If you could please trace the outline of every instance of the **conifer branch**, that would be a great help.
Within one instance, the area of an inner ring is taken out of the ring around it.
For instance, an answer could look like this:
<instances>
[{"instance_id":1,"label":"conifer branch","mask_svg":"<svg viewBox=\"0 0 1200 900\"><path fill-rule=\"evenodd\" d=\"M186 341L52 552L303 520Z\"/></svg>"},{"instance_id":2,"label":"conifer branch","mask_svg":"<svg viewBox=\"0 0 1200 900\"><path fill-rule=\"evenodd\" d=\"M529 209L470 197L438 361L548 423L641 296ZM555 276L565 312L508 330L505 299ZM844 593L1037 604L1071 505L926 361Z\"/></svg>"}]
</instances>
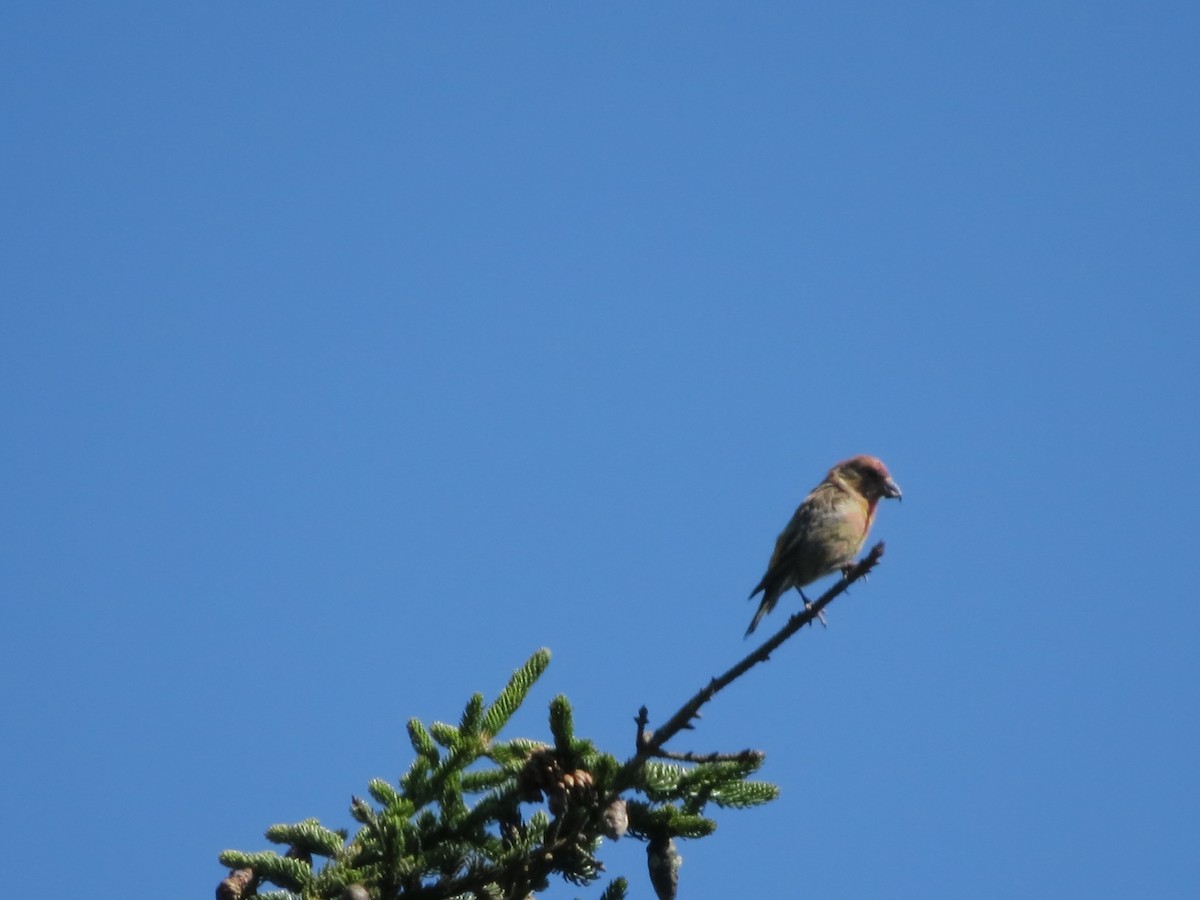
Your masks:
<instances>
[{"instance_id":1,"label":"conifer branch","mask_svg":"<svg viewBox=\"0 0 1200 900\"><path fill-rule=\"evenodd\" d=\"M649 712L643 705L637 717L636 750L624 763L576 734L572 706L563 694L552 698L549 711L550 742L520 738L497 738L549 663L549 651L541 649L528 659L489 706L480 693L471 695L457 723L408 721L408 735L417 758L396 784L376 778L366 786L376 805L354 796L349 813L362 826L356 835L324 827L314 819L268 828L267 839L288 847L286 853L225 851L219 859L233 871L218 887L219 900L246 900L266 881L284 889L270 894L314 900L361 900L364 895L390 900L442 900L461 896L522 898L545 889L554 875L576 885L593 884L605 870L597 854L602 841L626 835L647 842L649 875L660 900L676 896L679 862L673 838L701 838L713 833L717 822L705 816L705 806L745 809L774 800L780 791L772 784L747 780L765 759L761 751L714 752L668 751L665 745L695 721L705 703L772 653L877 564L885 551L881 542L814 603L789 618L779 632L696 693L656 731L649 730ZM603 900L621 900L627 883L616 877L604 891ZM545 804L531 814L524 806ZM483 794L473 805L466 798Z\"/></svg>"}]
</instances>

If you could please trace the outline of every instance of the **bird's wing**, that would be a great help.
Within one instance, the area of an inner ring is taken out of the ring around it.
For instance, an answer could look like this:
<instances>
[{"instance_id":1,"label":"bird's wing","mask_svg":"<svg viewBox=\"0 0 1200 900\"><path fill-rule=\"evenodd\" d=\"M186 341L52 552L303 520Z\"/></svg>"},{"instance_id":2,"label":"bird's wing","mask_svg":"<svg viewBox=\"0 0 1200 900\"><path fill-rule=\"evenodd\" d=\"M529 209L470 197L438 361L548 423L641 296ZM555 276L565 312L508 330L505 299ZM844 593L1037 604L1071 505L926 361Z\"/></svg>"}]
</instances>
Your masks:
<instances>
[{"instance_id":1,"label":"bird's wing","mask_svg":"<svg viewBox=\"0 0 1200 900\"><path fill-rule=\"evenodd\" d=\"M862 546L868 525L865 503L858 497L829 484L823 484L816 489L797 510L778 542L771 566L779 565L795 573L796 584L803 585L819 578L850 562Z\"/></svg>"}]
</instances>

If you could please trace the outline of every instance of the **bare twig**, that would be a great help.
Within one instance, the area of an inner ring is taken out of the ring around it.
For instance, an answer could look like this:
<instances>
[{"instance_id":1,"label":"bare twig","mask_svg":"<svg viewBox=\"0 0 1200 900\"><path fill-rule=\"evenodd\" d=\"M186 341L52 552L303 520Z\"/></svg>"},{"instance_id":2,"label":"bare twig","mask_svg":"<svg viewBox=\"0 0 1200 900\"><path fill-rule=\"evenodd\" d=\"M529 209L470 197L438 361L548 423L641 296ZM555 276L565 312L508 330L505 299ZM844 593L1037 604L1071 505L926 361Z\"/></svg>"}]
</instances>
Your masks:
<instances>
[{"instance_id":1,"label":"bare twig","mask_svg":"<svg viewBox=\"0 0 1200 900\"><path fill-rule=\"evenodd\" d=\"M655 758L694 763L704 763L728 761L748 761L761 762L765 755L763 751L750 749L734 752L715 752L704 754L696 753L689 751L677 752L662 750L655 754Z\"/></svg>"},{"instance_id":2,"label":"bare twig","mask_svg":"<svg viewBox=\"0 0 1200 900\"><path fill-rule=\"evenodd\" d=\"M626 763L625 770L631 774L649 758L664 756L664 745L683 729L692 727L692 720L699 716L700 709L720 691L759 663L767 661L771 653L802 628L821 616L824 608L856 581L862 578L876 566L884 553L884 542L879 542L857 563L847 569L842 579L811 604L789 618L783 628L722 675L713 679L672 715L662 727L652 732L647 730L648 712L644 706L635 721L638 725L635 756Z\"/></svg>"}]
</instances>

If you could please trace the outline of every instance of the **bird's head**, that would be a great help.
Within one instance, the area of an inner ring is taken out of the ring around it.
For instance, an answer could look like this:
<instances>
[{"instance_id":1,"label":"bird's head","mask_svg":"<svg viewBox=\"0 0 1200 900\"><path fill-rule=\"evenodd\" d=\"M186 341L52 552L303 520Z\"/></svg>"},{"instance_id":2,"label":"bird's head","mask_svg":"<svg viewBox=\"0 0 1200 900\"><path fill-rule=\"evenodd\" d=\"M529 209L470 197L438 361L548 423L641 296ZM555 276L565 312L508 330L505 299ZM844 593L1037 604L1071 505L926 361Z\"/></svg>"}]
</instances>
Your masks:
<instances>
[{"instance_id":1,"label":"bird's head","mask_svg":"<svg viewBox=\"0 0 1200 900\"><path fill-rule=\"evenodd\" d=\"M872 502L882 498L902 499L902 491L893 479L882 461L876 457L867 455L859 455L839 463L830 472L830 479L838 478Z\"/></svg>"}]
</instances>

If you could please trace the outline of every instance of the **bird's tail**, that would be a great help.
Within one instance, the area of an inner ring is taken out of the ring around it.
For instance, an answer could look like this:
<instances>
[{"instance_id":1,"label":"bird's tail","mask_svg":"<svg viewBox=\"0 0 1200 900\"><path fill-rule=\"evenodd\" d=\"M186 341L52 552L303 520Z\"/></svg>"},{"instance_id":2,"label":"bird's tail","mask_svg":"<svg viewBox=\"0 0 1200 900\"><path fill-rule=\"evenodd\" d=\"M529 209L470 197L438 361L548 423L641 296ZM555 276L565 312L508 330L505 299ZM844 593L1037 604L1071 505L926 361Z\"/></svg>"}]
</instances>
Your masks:
<instances>
[{"instance_id":1,"label":"bird's tail","mask_svg":"<svg viewBox=\"0 0 1200 900\"><path fill-rule=\"evenodd\" d=\"M763 617L773 609L778 598L778 593L773 596L771 592L766 592L750 624L745 633L744 638L748 637L752 634ZM761 590L764 590L761 584L751 595L751 598Z\"/></svg>"}]
</instances>

